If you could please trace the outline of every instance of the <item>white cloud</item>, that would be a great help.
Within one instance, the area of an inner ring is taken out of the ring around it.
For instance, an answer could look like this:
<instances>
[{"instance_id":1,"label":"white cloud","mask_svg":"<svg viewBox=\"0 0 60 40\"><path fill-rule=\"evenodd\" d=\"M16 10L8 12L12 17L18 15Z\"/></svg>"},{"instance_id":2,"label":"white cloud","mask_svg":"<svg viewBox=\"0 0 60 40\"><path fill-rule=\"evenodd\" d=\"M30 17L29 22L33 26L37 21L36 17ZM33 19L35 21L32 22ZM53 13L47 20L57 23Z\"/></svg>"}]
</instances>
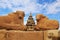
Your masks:
<instances>
[{"instance_id":1,"label":"white cloud","mask_svg":"<svg viewBox=\"0 0 60 40\"><path fill-rule=\"evenodd\" d=\"M26 16L24 19L24 25L26 25L28 18Z\"/></svg>"},{"instance_id":2,"label":"white cloud","mask_svg":"<svg viewBox=\"0 0 60 40\"><path fill-rule=\"evenodd\" d=\"M60 0L58 0L56 1L51 4L47 5L47 13L55 14L59 12L60 12Z\"/></svg>"},{"instance_id":3,"label":"white cloud","mask_svg":"<svg viewBox=\"0 0 60 40\"><path fill-rule=\"evenodd\" d=\"M34 0L0 0L0 7L3 8L8 8L12 10L12 11L21 10L25 11L26 13L33 12L40 12L40 10L41 10L43 5L36 3L36 1ZM39 8L40 8L40 9L39 10Z\"/></svg>"},{"instance_id":4,"label":"white cloud","mask_svg":"<svg viewBox=\"0 0 60 40\"><path fill-rule=\"evenodd\" d=\"M27 21L24 21L24 25L26 25Z\"/></svg>"},{"instance_id":5,"label":"white cloud","mask_svg":"<svg viewBox=\"0 0 60 40\"><path fill-rule=\"evenodd\" d=\"M57 9L59 7L60 8L60 0L58 0L50 4L45 3L45 5L36 3L36 0L0 0L0 7L3 8L8 8L13 11L20 10L22 10L26 12L26 13L33 12L38 12L43 11L44 7L46 11L46 13L49 13L47 14L52 13L54 14L60 11L60 9Z\"/></svg>"},{"instance_id":6,"label":"white cloud","mask_svg":"<svg viewBox=\"0 0 60 40\"><path fill-rule=\"evenodd\" d=\"M1 14L0 16L5 16L9 14L7 14Z\"/></svg>"}]
</instances>

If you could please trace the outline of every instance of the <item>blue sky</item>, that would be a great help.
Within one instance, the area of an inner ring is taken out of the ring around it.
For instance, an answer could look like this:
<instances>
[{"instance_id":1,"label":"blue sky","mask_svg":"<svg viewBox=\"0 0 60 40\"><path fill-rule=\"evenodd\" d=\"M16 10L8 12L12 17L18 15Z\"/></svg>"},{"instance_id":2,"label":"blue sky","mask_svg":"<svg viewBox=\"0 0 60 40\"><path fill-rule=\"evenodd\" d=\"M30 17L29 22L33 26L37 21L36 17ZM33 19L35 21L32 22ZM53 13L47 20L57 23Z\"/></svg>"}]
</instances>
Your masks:
<instances>
[{"instance_id":1,"label":"blue sky","mask_svg":"<svg viewBox=\"0 0 60 40\"><path fill-rule=\"evenodd\" d=\"M24 19L24 24L26 24L26 22L30 13L31 12L33 16L33 17L35 21L35 17L37 13L42 14L43 14L49 18L50 19L56 20L60 22L60 0L0 0L0 15L6 15L11 12L15 12L17 10L23 10L24 11L26 15Z\"/></svg>"}]
</instances>

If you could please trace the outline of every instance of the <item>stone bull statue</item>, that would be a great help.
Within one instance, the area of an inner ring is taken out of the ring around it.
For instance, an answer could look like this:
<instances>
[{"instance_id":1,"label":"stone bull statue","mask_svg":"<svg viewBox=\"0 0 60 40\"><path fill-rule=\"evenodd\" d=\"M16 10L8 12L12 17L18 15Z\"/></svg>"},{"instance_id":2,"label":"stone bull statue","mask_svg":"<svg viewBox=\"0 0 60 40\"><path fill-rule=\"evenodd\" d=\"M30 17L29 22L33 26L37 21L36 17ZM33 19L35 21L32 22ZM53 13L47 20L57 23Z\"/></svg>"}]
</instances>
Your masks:
<instances>
[{"instance_id":1,"label":"stone bull statue","mask_svg":"<svg viewBox=\"0 0 60 40\"><path fill-rule=\"evenodd\" d=\"M24 21L24 17L25 15L23 11L15 11L17 12L13 12L9 14L6 16L0 16L0 29L7 29L20 30L25 30L27 28L24 26L24 22L22 21Z\"/></svg>"},{"instance_id":2,"label":"stone bull statue","mask_svg":"<svg viewBox=\"0 0 60 40\"><path fill-rule=\"evenodd\" d=\"M50 20L45 16L41 14L37 14L36 17L37 24L35 28L37 30L47 30L58 29L59 27L59 22L55 20Z\"/></svg>"}]
</instances>

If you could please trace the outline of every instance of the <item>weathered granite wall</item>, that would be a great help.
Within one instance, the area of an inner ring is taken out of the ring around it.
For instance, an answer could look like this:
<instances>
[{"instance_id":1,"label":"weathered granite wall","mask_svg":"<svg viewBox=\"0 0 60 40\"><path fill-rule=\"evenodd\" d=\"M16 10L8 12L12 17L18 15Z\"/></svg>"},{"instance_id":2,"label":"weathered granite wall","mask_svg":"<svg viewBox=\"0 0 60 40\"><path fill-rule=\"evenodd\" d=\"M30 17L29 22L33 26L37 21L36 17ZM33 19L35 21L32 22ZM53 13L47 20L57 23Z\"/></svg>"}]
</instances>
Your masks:
<instances>
[{"instance_id":1,"label":"weathered granite wall","mask_svg":"<svg viewBox=\"0 0 60 40\"><path fill-rule=\"evenodd\" d=\"M41 31L26 31L14 30L7 30L9 31L5 30L0 30L0 40L52 40L53 37L57 37L55 38L57 40L56 38L58 37L59 37L60 33L58 36L59 30L53 30ZM59 38L59 40L60 40L60 39Z\"/></svg>"},{"instance_id":2,"label":"weathered granite wall","mask_svg":"<svg viewBox=\"0 0 60 40\"><path fill-rule=\"evenodd\" d=\"M43 32L41 31L42 32L30 31L8 31L8 40L43 40Z\"/></svg>"},{"instance_id":3,"label":"weathered granite wall","mask_svg":"<svg viewBox=\"0 0 60 40\"><path fill-rule=\"evenodd\" d=\"M6 40L7 34L6 35L6 30L0 30L0 40Z\"/></svg>"},{"instance_id":4,"label":"weathered granite wall","mask_svg":"<svg viewBox=\"0 0 60 40\"><path fill-rule=\"evenodd\" d=\"M59 30L46 30L48 31L44 31L44 40L52 40L53 38L54 36L55 38L53 39L57 40L57 38L60 36L58 34Z\"/></svg>"},{"instance_id":5,"label":"weathered granite wall","mask_svg":"<svg viewBox=\"0 0 60 40\"><path fill-rule=\"evenodd\" d=\"M43 32L42 31L38 32L40 31L25 31L13 30L8 31L4 30L0 30L0 40L43 40Z\"/></svg>"}]
</instances>

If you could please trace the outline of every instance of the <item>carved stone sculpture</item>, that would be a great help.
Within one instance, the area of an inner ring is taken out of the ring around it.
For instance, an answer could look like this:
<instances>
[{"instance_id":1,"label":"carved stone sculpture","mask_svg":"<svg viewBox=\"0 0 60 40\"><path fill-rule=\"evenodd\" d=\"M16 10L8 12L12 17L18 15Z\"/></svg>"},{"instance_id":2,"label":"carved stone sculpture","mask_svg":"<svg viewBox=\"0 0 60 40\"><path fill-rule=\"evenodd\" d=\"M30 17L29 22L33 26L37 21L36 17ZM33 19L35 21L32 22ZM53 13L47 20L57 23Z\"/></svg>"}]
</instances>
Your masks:
<instances>
[{"instance_id":1,"label":"carved stone sculpture","mask_svg":"<svg viewBox=\"0 0 60 40\"><path fill-rule=\"evenodd\" d=\"M12 29L19 30L17 29L21 30L25 30L27 28L24 26L24 22L22 21L24 21L24 17L25 15L23 11L15 11L17 12L13 12L9 14L6 16L0 16L0 30L1 28L6 29Z\"/></svg>"},{"instance_id":2,"label":"carved stone sculpture","mask_svg":"<svg viewBox=\"0 0 60 40\"><path fill-rule=\"evenodd\" d=\"M37 24L35 28L37 30L46 30L57 29L59 28L59 22L55 20L50 20L45 16L41 14L37 14L36 18Z\"/></svg>"},{"instance_id":3,"label":"carved stone sculpture","mask_svg":"<svg viewBox=\"0 0 60 40\"><path fill-rule=\"evenodd\" d=\"M27 31L33 31L35 26L35 23L31 13L30 12L30 16L28 18L26 26L27 26Z\"/></svg>"}]
</instances>

